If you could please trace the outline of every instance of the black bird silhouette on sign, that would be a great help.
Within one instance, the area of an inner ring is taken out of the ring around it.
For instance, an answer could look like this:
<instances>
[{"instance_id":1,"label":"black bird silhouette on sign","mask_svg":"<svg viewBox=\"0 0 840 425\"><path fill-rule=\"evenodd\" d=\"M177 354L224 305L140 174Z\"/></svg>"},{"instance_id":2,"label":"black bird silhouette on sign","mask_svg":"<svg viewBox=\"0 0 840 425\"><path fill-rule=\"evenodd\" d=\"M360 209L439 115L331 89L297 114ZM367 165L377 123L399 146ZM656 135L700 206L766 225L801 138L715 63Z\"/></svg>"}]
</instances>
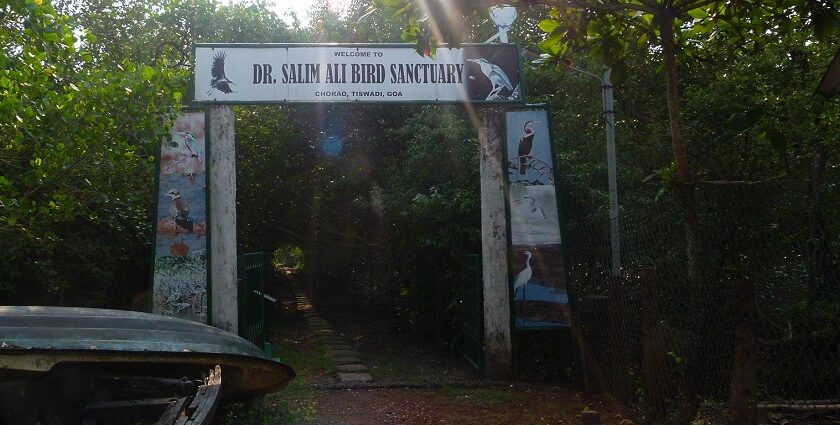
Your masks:
<instances>
[{"instance_id":1,"label":"black bird silhouette on sign","mask_svg":"<svg viewBox=\"0 0 840 425\"><path fill-rule=\"evenodd\" d=\"M535 121L527 121L524 126L524 134L520 139L518 147L519 169L520 175L525 175L527 168L527 160L529 159L533 144L534 132L532 127Z\"/></svg>"},{"instance_id":2,"label":"black bird silhouette on sign","mask_svg":"<svg viewBox=\"0 0 840 425\"><path fill-rule=\"evenodd\" d=\"M235 84L226 77L224 68L225 64L226 54L224 51L219 51L214 55L211 70L211 89L207 91L209 96L214 88L226 94L232 93L233 91L230 86Z\"/></svg>"}]
</instances>

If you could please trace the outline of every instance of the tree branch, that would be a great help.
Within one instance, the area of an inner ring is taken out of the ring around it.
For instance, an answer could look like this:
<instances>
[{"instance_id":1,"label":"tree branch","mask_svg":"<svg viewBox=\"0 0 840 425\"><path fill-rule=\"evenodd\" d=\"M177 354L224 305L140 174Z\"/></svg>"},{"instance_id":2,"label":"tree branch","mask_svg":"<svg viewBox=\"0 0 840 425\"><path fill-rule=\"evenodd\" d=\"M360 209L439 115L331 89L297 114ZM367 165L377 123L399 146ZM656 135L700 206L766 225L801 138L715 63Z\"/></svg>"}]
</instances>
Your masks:
<instances>
[{"instance_id":1,"label":"tree branch","mask_svg":"<svg viewBox=\"0 0 840 425\"><path fill-rule=\"evenodd\" d=\"M684 4L678 1L674 6L678 13L683 13L695 9L704 7L711 4L719 2L721 0L686 0Z\"/></svg>"},{"instance_id":2,"label":"tree branch","mask_svg":"<svg viewBox=\"0 0 840 425\"><path fill-rule=\"evenodd\" d=\"M656 7L648 6L649 1L645 1L641 4L621 2L611 3L599 3L581 0L520 0L515 4L525 6L539 6L564 7L570 5L576 7L602 12L618 12L632 10L648 13L654 13Z\"/></svg>"},{"instance_id":3,"label":"tree branch","mask_svg":"<svg viewBox=\"0 0 840 425\"><path fill-rule=\"evenodd\" d=\"M717 186L726 186L749 185L756 185L766 183L783 178L787 175L787 173L783 173L778 175L761 180L750 181L744 180L732 181L722 180L714 181L698 180L697 183L708 185Z\"/></svg>"},{"instance_id":4,"label":"tree branch","mask_svg":"<svg viewBox=\"0 0 840 425\"><path fill-rule=\"evenodd\" d=\"M318 238L307 237L301 234L285 228L273 225L266 224L267 227L293 237L303 242L311 242L320 243L333 246L362 246L372 248L384 249L385 247L380 244L371 243L366 241L360 237L352 235L347 235L325 229L321 229L322 231L340 236L348 237L361 241L357 244L352 244Z\"/></svg>"}]
</instances>

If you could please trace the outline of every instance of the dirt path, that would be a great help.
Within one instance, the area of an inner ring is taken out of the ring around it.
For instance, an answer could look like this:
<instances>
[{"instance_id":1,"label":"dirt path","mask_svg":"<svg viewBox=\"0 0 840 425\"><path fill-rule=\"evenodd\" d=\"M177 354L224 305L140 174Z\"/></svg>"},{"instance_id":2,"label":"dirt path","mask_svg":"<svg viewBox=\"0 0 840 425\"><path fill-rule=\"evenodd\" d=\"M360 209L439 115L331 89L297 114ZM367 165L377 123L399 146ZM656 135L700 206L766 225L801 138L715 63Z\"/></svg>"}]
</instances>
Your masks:
<instances>
[{"instance_id":1,"label":"dirt path","mask_svg":"<svg viewBox=\"0 0 840 425\"><path fill-rule=\"evenodd\" d=\"M319 395L319 411L315 423L332 425L345 424L349 425L386 424L414 425L451 424L477 425L482 424L580 424L579 414L582 408L593 403L578 397L561 388L518 384L501 388L445 388L434 390L417 390L395 389L327 391ZM618 424L621 418L602 416L605 424Z\"/></svg>"},{"instance_id":2,"label":"dirt path","mask_svg":"<svg viewBox=\"0 0 840 425\"><path fill-rule=\"evenodd\" d=\"M448 354L416 337L393 331L386 320L347 312L320 312L334 328L354 344L374 378L374 385L388 388L335 389L336 381L334 367L329 361L324 348L308 328L306 321L290 308L295 303L287 301L292 297L291 292L275 292L274 295L286 300L282 309L269 315L269 339L278 357L295 369L298 375L287 389L250 406L230 407L219 416L218 424L332 424L339 425L386 424L409 425L446 424L581 424L580 413L585 407L598 411L604 425L619 425L623 419L601 402L558 385L523 383L494 385L481 381L480 376L458 354Z\"/></svg>"}]
</instances>

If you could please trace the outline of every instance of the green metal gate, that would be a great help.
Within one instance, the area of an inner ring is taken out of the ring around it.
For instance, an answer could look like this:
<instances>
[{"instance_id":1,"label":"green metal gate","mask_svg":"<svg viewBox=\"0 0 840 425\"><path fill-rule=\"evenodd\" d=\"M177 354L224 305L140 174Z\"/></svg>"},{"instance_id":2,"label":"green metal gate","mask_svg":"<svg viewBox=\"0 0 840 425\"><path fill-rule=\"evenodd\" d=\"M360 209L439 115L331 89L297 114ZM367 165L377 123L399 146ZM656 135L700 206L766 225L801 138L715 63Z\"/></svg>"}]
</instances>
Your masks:
<instances>
[{"instance_id":1,"label":"green metal gate","mask_svg":"<svg viewBox=\"0 0 840 425\"><path fill-rule=\"evenodd\" d=\"M462 349L464 357L478 370L483 370L483 293L481 257L476 254L464 256L463 264L462 303Z\"/></svg>"},{"instance_id":2,"label":"green metal gate","mask_svg":"<svg viewBox=\"0 0 840 425\"><path fill-rule=\"evenodd\" d=\"M259 347L263 346L265 329L264 318L264 254L260 252L239 255L237 268L238 272L238 319L239 335L255 344Z\"/></svg>"}]
</instances>

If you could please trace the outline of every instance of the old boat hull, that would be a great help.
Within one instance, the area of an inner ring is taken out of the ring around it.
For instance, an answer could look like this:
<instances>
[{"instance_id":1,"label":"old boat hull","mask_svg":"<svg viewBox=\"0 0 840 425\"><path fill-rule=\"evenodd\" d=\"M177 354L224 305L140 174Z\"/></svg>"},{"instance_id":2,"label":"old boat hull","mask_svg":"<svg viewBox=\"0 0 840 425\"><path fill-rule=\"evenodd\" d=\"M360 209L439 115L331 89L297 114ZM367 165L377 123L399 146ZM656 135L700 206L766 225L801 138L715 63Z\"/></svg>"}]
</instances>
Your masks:
<instances>
[{"instance_id":1,"label":"old boat hull","mask_svg":"<svg viewBox=\"0 0 840 425\"><path fill-rule=\"evenodd\" d=\"M109 371L132 370L152 374L156 371L173 376L185 376L191 371L198 373L220 365L225 378L222 388L222 398L227 399L243 399L284 389L295 375L292 368L269 357L253 344L233 334L207 325L169 317L137 312L101 309L61 307L0 306L0 389L5 383L19 381L28 377L46 374L58 366L83 365L86 370L100 369Z\"/></svg>"}]
</instances>

